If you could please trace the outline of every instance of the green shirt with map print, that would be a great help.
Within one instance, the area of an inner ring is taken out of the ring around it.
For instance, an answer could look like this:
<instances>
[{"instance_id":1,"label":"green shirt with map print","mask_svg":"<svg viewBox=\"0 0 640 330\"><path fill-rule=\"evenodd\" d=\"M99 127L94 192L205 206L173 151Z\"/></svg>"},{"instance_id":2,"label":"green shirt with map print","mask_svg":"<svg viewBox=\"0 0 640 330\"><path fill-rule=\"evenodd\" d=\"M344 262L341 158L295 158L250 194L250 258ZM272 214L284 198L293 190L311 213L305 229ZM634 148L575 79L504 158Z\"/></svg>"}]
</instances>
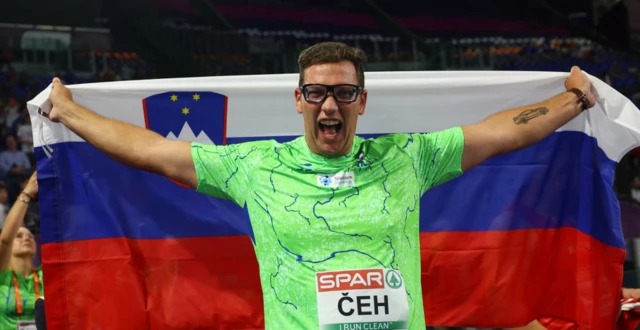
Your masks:
<instances>
[{"instance_id":1,"label":"green shirt with map print","mask_svg":"<svg viewBox=\"0 0 640 330\"><path fill-rule=\"evenodd\" d=\"M413 134L392 134L370 139L355 136L351 152L345 156L328 158L311 153L303 136L284 144L267 140L220 146L192 143L192 153L198 180L198 191L219 198L230 200L247 209L255 239L254 246L259 264L265 311L265 329L424 329L425 325L421 286L421 264L419 244L419 209L421 196L430 189L462 174L461 165L464 137L460 126L438 132Z\"/></svg>"}]
</instances>

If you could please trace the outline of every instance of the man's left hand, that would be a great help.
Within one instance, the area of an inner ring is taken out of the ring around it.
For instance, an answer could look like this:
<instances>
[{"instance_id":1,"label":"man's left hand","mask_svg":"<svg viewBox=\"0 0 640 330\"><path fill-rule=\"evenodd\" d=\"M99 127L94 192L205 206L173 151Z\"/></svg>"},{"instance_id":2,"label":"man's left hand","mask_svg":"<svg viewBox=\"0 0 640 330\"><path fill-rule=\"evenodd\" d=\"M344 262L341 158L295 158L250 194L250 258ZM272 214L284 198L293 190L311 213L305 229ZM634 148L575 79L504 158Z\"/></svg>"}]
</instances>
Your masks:
<instances>
[{"instance_id":1,"label":"man's left hand","mask_svg":"<svg viewBox=\"0 0 640 330\"><path fill-rule=\"evenodd\" d=\"M566 89L569 90L573 88L576 88L581 91L587 96L589 103L589 107L595 106L596 101L595 96L592 90L592 86L590 81L587 75L577 66L573 66L570 73L570 76L566 79L565 84Z\"/></svg>"}]
</instances>

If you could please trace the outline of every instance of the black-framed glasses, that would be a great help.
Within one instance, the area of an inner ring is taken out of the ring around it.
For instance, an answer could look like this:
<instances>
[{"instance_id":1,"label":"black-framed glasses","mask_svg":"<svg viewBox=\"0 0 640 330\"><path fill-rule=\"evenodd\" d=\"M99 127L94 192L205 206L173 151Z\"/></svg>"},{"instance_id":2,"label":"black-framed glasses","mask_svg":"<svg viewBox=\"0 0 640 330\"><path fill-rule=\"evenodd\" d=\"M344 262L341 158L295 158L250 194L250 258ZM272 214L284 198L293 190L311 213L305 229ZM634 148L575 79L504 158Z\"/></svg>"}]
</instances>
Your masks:
<instances>
[{"instance_id":1,"label":"black-framed glasses","mask_svg":"<svg viewBox=\"0 0 640 330\"><path fill-rule=\"evenodd\" d=\"M320 103L325 101L330 91L336 102L343 103L351 103L355 101L362 90L361 86L350 84L327 85L319 84L306 84L300 87L300 88L306 101L310 103Z\"/></svg>"}]
</instances>

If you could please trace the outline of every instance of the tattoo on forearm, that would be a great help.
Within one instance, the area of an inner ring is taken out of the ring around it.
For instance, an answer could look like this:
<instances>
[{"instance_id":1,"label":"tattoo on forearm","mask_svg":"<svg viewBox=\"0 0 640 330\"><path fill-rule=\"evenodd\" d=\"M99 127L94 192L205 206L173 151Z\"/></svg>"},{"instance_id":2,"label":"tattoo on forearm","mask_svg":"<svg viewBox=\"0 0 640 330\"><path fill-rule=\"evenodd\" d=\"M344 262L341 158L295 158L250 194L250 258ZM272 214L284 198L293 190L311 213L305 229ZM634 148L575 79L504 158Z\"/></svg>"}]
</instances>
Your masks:
<instances>
[{"instance_id":1,"label":"tattoo on forearm","mask_svg":"<svg viewBox=\"0 0 640 330\"><path fill-rule=\"evenodd\" d=\"M547 115L546 114L550 111L545 107L542 107L534 109L529 109L522 112L517 116L513 118L515 124L519 125L520 124L526 124L531 120L539 116Z\"/></svg>"}]
</instances>

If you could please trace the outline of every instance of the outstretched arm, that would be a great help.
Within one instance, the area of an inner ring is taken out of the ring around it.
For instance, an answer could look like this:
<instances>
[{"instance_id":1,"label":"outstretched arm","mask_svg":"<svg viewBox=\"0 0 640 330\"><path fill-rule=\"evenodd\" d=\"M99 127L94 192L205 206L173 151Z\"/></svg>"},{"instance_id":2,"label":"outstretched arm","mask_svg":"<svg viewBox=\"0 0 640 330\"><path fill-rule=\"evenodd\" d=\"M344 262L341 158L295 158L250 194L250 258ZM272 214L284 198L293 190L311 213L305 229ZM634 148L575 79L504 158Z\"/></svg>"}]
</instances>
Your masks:
<instances>
[{"instance_id":1,"label":"outstretched arm","mask_svg":"<svg viewBox=\"0 0 640 330\"><path fill-rule=\"evenodd\" d=\"M38 191L37 175L35 171L30 178L24 189L9 211L6 218L0 234L0 273L5 271L9 266L12 252L13 242L17 235L20 227L24 225L24 220L31 198L37 196Z\"/></svg>"},{"instance_id":2,"label":"outstretched arm","mask_svg":"<svg viewBox=\"0 0 640 330\"><path fill-rule=\"evenodd\" d=\"M573 67L569 77L564 84L568 91L543 102L500 112L490 116L475 125L462 126L465 142L462 160L462 170L467 171L492 157L524 148L532 145L542 140L567 123L583 111L583 104L575 93L569 91L574 87L586 95L590 107L595 104L595 98L591 90L591 85L587 76L577 67Z\"/></svg>"},{"instance_id":3,"label":"outstretched arm","mask_svg":"<svg viewBox=\"0 0 640 330\"><path fill-rule=\"evenodd\" d=\"M169 140L154 132L134 125L104 117L74 102L70 90L63 85L58 78L54 78L50 97L53 107L48 116L53 122L60 122L87 142L117 161L131 167L165 176L183 183L193 188L197 187L197 179L194 165L191 155L190 143L186 141L175 141Z\"/></svg>"}]
</instances>

